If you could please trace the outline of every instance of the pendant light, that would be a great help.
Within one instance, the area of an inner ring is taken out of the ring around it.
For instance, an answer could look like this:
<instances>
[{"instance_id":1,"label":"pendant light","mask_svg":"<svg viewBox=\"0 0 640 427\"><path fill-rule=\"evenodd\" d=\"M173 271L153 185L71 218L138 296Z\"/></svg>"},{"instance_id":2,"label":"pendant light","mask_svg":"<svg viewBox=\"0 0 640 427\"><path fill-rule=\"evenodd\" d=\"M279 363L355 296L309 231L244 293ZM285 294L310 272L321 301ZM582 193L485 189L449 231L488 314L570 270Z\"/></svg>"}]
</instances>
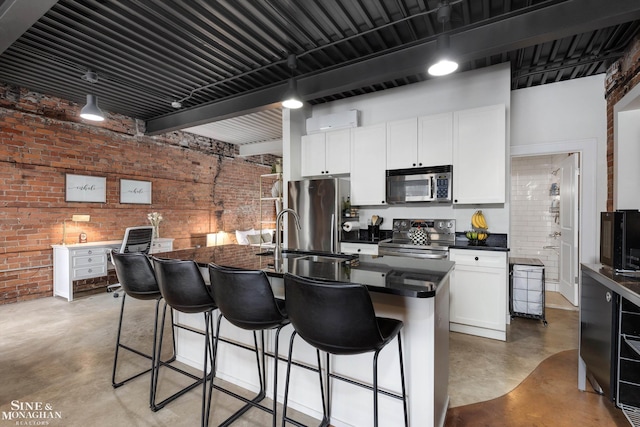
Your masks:
<instances>
[{"instance_id":1,"label":"pendant light","mask_svg":"<svg viewBox=\"0 0 640 427\"><path fill-rule=\"evenodd\" d=\"M450 50L450 40L448 34L444 33L445 25L450 19L451 8L450 3L446 2L444 3L440 3L437 13L437 20L443 24L443 33L438 36L436 43L436 48L437 52L436 57L437 61L428 68L428 73L433 76L442 76L452 73L457 70L458 64L452 57Z\"/></svg>"},{"instance_id":2,"label":"pendant light","mask_svg":"<svg viewBox=\"0 0 640 427\"><path fill-rule=\"evenodd\" d=\"M105 118L103 113L98 106L98 97L92 94L87 94L87 101L86 105L82 108L80 114L81 118L88 120L95 121L103 121ZM83 77L83 79L91 83L92 85L98 81L98 74L89 70Z\"/></svg>"},{"instance_id":3,"label":"pendant light","mask_svg":"<svg viewBox=\"0 0 640 427\"><path fill-rule=\"evenodd\" d=\"M294 54L290 54L288 57L287 64L291 71L291 76L288 83L288 88L285 94L282 102L282 106L286 108L292 109L296 109L301 108L303 104L297 90L297 80L293 77L294 71L297 67L297 63L296 58Z\"/></svg>"}]
</instances>

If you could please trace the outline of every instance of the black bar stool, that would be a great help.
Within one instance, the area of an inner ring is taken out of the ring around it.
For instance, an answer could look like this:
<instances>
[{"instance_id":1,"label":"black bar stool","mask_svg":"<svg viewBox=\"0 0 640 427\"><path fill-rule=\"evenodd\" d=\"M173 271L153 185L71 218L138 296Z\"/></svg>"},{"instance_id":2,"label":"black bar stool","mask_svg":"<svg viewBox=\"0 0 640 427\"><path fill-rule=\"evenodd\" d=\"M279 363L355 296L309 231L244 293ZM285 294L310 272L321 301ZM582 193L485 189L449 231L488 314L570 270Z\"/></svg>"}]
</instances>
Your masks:
<instances>
[{"instance_id":1,"label":"black bar stool","mask_svg":"<svg viewBox=\"0 0 640 427\"><path fill-rule=\"evenodd\" d=\"M209 268L210 280L215 300L222 315L218 320L215 347L217 353L220 334L220 328L222 317L238 328L253 331L256 359L260 384L260 392L252 399L247 399L221 387L214 385L212 380L210 387L214 387L245 402L244 406L220 425L225 426L230 425L251 407L257 407L273 415L272 426L276 426L277 388L278 347L278 340L281 329L289 323L286 313L284 301L275 299L270 283L265 272L222 267L210 263ZM273 407L269 408L259 403L265 398L266 378L264 331L275 329ZM257 331L261 332L261 342L262 352L258 349Z\"/></svg>"},{"instance_id":2,"label":"black bar stool","mask_svg":"<svg viewBox=\"0 0 640 427\"><path fill-rule=\"evenodd\" d=\"M154 271L149 260L145 254L141 252L123 253L113 250L111 256L118 279L124 291L119 318L116 344L112 375L112 386L116 388L151 371L150 392L150 406L152 403L156 353L160 355L160 350L156 350L158 330L159 307L162 296L157 283ZM141 300L156 300L153 336L153 347L151 355L121 343L121 334L126 300L127 296ZM120 381L116 381L119 351L120 347L124 349L151 360L150 368L140 372ZM162 363L170 363L175 360L175 337L173 337L173 353L170 359Z\"/></svg>"},{"instance_id":3,"label":"black bar stool","mask_svg":"<svg viewBox=\"0 0 640 427\"><path fill-rule=\"evenodd\" d=\"M287 273L284 277L286 307L289 318L294 328L290 341L283 408L283 427L287 421L300 425L296 421L286 417L293 344L296 334L300 335L307 343L316 348L323 408L323 418L321 426L328 426L330 422L330 375L329 355L349 355L374 352L373 365L374 426L378 427L378 402L377 361L379 352L397 335L399 356L402 396L397 396L403 403L405 426L408 426L408 416L403 363L401 337L402 321L388 318L377 317L368 291L363 285L332 282L309 279ZM320 350L326 352L326 394L324 390L320 364Z\"/></svg>"},{"instance_id":4,"label":"black bar stool","mask_svg":"<svg viewBox=\"0 0 640 427\"><path fill-rule=\"evenodd\" d=\"M214 349L211 342L210 335L213 330L213 311L218 308L207 286L197 265L194 261L168 260L152 257L160 290L165 301L165 305L163 310L162 325L164 325L167 305L172 309L185 313L203 313L205 322L204 339L205 337L203 373L201 378L171 365L166 366L195 380L193 383L175 393L157 404L155 402L158 384L159 366L157 366L154 386L152 410L156 411L200 384L203 386L201 426L208 425L207 394L206 381L213 378L215 371ZM203 333L184 326L184 330L202 334ZM163 335L163 330L161 330L159 347L162 345ZM208 363L211 363L211 370L207 375Z\"/></svg>"}]
</instances>

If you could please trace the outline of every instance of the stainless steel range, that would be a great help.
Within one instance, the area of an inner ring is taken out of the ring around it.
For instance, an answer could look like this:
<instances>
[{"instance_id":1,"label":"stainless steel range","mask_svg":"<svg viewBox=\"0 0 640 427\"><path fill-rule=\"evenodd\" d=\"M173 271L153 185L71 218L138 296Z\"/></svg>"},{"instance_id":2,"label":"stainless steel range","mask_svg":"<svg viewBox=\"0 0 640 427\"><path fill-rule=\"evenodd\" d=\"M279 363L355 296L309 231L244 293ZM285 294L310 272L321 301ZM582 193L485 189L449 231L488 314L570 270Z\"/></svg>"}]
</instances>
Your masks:
<instances>
[{"instance_id":1,"label":"stainless steel range","mask_svg":"<svg viewBox=\"0 0 640 427\"><path fill-rule=\"evenodd\" d=\"M409 257L429 259L448 259L448 252L449 246L455 244L455 219L393 219L393 231L392 238L379 241L378 252L381 255L404 256Z\"/></svg>"}]
</instances>

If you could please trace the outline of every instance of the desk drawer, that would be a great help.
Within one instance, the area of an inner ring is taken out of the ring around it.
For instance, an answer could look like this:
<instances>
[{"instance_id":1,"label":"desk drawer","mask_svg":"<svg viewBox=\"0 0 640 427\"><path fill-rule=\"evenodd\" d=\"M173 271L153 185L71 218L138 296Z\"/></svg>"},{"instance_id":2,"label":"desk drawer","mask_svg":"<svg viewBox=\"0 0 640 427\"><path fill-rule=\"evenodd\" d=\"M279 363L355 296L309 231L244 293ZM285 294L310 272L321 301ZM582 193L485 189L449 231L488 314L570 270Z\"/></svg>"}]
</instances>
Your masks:
<instances>
[{"instance_id":1,"label":"desk drawer","mask_svg":"<svg viewBox=\"0 0 640 427\"><path fill-rule=\"evenodd\" d=\"M105 262L104 264L75 268L72 269L72 280L77 280L98 277L107 276L107 266Z\"/></svg>"},{"instance_id":2,"label":"desk drawer","mask_svg":"<svg viewBox=\"0 0 640 427\"><path fill-rule=\"evenodd\" d=\"M167 240L169 241L154 241L151 248L150 249L150 253L154 253L169 252L173 250L173 244L172 240Z\"/></svg>"},{"instance_id":3,"label":"desk drawer","mask_svg":"<svg viewBox=\"0 0 640 427\"><path fill-rule=\"evenodd\" d=\"M107 256L104 252L100 254L98 254L83 256L74 256L72 259L72 268L76 268L106 265L107 260Z\"/></svg>"}]
</instances>

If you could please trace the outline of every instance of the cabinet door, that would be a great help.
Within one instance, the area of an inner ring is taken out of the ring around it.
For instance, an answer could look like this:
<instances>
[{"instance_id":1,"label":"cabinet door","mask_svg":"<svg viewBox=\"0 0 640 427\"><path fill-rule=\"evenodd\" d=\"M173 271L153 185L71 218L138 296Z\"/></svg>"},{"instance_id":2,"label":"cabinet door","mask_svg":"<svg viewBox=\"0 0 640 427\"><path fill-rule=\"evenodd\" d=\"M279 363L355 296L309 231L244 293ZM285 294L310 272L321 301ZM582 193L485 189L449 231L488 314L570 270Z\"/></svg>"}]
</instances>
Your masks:
<instances>
[{"instance_id":1,"label":"cabinet door","mask_svg":"<svg viewBox=\"0 0 640 427\"><path fill-rule=\"evenodd\" d=\"M350 174L350 144L351 132L349 128L344 130L340 130L327 132L325 136L325 156L326 162L325 169L325 173L334 175L337 174Z\"/></svg>"},{"instance_id":2,"label":"cabinet door","mask_svg":"<svg viewBox=\"0 0 640 427\"><path fill-rule=\"evenodd\" d=\"M453 113L446 113L437 115L418 117L418 140L417 153L418 163L423 166L434 166L449 165L453 164Z\"/></svg>"},{"instance_id":3,"label":"cabinet door","mask_svg":"<svg viewBox=\"0 0 640 427\"><path fill-rule=\"evenodd\" d=\"M454 113L453 144L453 203L460 204L504 203L506 192L505 184L506 164L506 114L504 105L493 106L461 111Z\"/></svg>"},{"instance_id":4,"label":"cabinet door","mask_svg":"<svg viewBox=\"0 0 640 427\"><path fill-rule=\"evenodd\" d=\"M502 331L506 331L506 273L505 269L474 267L456 264L451 280L450 311L450 322Z\"/></svg>"},{"instance_id":5,"label":"cabinet door","mask_svg":"<svg viewBox=\"0 0 640 427\"><path fill-rule=\"evenodd\" d=\"M450 254L450 260L456 263L451 277L450 316L450 322L459 324L500 331L506 331L507 307L507 253L470 250L459 250L451 249Z\"/></svg>"},{"instance_id":6,"label":"cabinet door","mask_svg":"<svg viewBox=\"0 0 640 427\"><path fill-rule=\"evenodd\" d=\"M386 163L386 169L400 169L416 167L420 166L417 161L418 155L418 150L417 146L418 138L417 118L411 118L411 119L387 122L386 127L387 136L386 145L387 160Z\"/></svg>"},{"instance_id":7,"label":"cabinet door","mask_svg":"<svg viewBox=\"0 0 640 427\"><path fill-rule=\"evenodd\" d=\"M356 206L369 205L384 205L386 196L385 186L386 182L385 174L386 160L386 124L380 124L352 129L351 152L351 204Z\"/></svg>"},{"instance_id":8,"label":"cabinet door","mask_svg":"<svg viewBox=\"0 0 640 427\"><path fill-rule=\"evenodd\" d=\"M325 168L325 133L318 133L314 134L301 136L301 176L316 176L324 174Z\"/></svg>"}]
</instances>

